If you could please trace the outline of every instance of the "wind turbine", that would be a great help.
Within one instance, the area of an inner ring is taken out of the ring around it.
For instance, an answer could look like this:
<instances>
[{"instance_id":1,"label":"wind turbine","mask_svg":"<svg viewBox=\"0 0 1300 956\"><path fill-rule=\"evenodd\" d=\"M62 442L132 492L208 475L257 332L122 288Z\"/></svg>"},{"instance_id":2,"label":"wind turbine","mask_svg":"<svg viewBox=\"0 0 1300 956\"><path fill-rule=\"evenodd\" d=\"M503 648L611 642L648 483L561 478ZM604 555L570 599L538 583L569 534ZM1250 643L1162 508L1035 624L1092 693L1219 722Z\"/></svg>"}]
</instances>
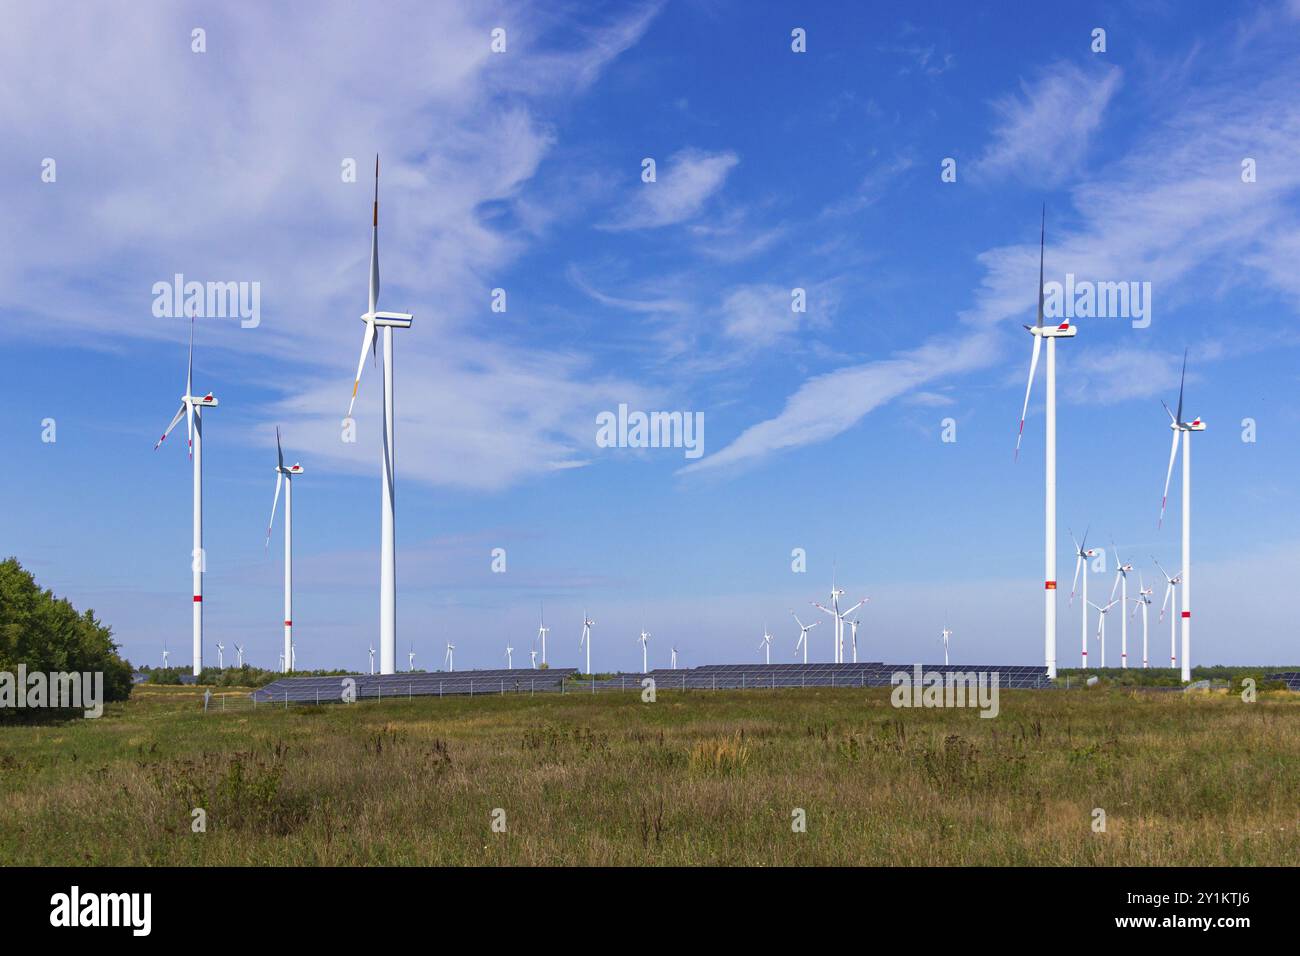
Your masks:
<instances>
[{"instance_id":1,"label":"wind turbine","mask_svg":"<svg viewBox=\"0 0 1300 956\"><path fill-rule=\"evenodd\" d=\"M851 636L852 662L857 664L857 642L856 637L858 628L861 623L855 619L848 622L850 626Z\"/></svg>"},{"instance_id":2,"label":"wind turbine","mask_svg":"<svg viewBox=\"0 0 1300 956\"><path fill-rule=\"evenodd\" d=\"M865 604L870 599L864 598L851 608L843 609L839 607L839 598L845 594L844 590L833 586L831 594L832 606L828 608L816 602L812 602L815 607L829 614L834 618L835 628L835 646L834 663L843 663L843 626L846 616L852 613Z\"/></svg>"},{"instance_id":3,"label":"wind turbine","mask_svg":"<svg viewBox=\"0 0 1300 956\"><path fill-rule=\"evenodd\" d=\"M513 647L507 644L505 652L505 655L507 659L507 669L512 671L512 659Z\"/></svg>"},{"instance_id":4,"label":"wind turbine","mask_svg":"<svg viewBox=\"0 0 1300 956\"><path fill-rule=\"evenodd\" d=\"M284 653L282 650L279 655L279 670L283 673L285 670L285 662L286 658Z\"/></svg>"},{"instance_id":5,"label":"wind turbine","mask_svg":"<svg viewBox=\"0 0 1300 956\"><path fill-rule=\"evenodd\" d=\"M1076 551L1076 568L1069 603L1072 605L1081 569L1083 573L1083 587L1081 608L1082 614L1081 630L1082 636L1082 658L1081 667L1086 669L1087 665L1088 617L1087 609L1089 605L1087 594L1088 588L1088 570L1086 566L1087 561L1097 555L1095 549L1086 548L1087 532L1086 530L1082 546L1070 531L1070 535Z\"/></svg>"},{"instance_id":6,"label":"wind turbine","mask_svg":"<svg viewBox=\"0 0 1300 956\"><path fill-rule=\"evenodd\" d=\"M355 382L346 420L350 421L367 353L376 347L376 328L383 329L383 374L382 378L383 406L381 421L381 533L380 638L381 675L395 673L396 626L394 465L395 455L393 400L393 328L410 328L413 321L412 314L376 311L380 285L378 259L378 195L379 161L377 155L375 171L375 192L373 208L368 310L361 318L366 325Z\"/></svg>"},{"instance_id":7,"label":"wind turbine","mask_svg":"<svg viewBox=\"0 0 1300 956\"><path fill-rule=\"evenodd\" d=\"M162 655L162 665L163 669L168 669L168 664L169 652L164 644Z\"/></svg>"},{"instance_id":8,"label":"wind turbine","mask_svg":"<svg viewBox=\"0 0 1300 956\"><path fill-rule=\"evenodd\" d=\"M1034 337L1031 363L1017 441L1016 456L1017 460L1035 374L1043 341L1047 341L1046 372L1045 519L1045 656L1048 679L1055 679L1057 675L1056 632L1056 410L1056 339L1075 337L1077 330L1067 320L1057 325L1044 325L1044 283L1045 209L1044 205L1040 230L1040 273L1038 287L1038 303L1036 325L1025 327Z\"/></svg>"},{"instance_id":9,"label":"wind turbine","mask_svg":"<svg viewBox=\"0 0 1300 956\"><path fill-rule=\"evenodd\" d=\"M946 667L949 663L949 640L953 633L946 625L941 632L941 638L944 649L944 661Z\"/></svg>"},{"instance_id":10,"label":"wind turbine","mask_svg":"<svg viewBox=\"0 0 1300 956\"><path fill-rule=\"evenodd\" d=\"M203 641L203 598L202 577L205 567L205 556L202 545L202 408L215 408L219 404L211 392L201 397L193 395L192 374L195 319L191 316L191 330L185 392L180 401L180 408L154 447L156 451L184 416L186 420L189 452L193 467L193 543L191 562L193 599L192 603L193 653L192 673L196 676L202 671Z\"/></svg>"},{"instance_id":11,"label":"wind turbine","mask_svg":"<svg viewBox=\"0 0 1300 956\"><path fill-rule=\"evenodd\" d=\"M1177 593L1178 587L1181 582L1181 574L1171 577L1153 557L1157 567L1166 579L1167 585L1158 621L1162 622L1164 618L1166 607L1172 612L1177 606ZM1170 628L1171 668L1175 668L1177 664L1176 653L1176 626L1177 618L1171 613L1170 622Z\"/></svg>"},{"instance_id":12,"label":"wind turbine","mask_svg":"<svg viewBox=\"0 0 1300 956\"><path fill-rule=\"evenodd\" d=\"M224 645L218 641L216 648L218 652L219 664L219 670L224 670L224 657L223 659Z\"/></svg>"},{"instance_id":13,"label":"wind turbine","mask_svg":"<svg viewBox=\"0 0 1300 956\"><path fill-rule=\"evenodd\" d=\"M772 635L768 633L764 625L764 630L763 637L758 648L764 650L765 654L765 664L770 665L770 649L772 641Z\"/></svg>"},{"instance_id":14,"label":"wind turbine","mask_svg":"<svg viewBox=\"0 0 1300 956\"><path fill-rule=\"evenodd\" d=\"M1101 656L1100 668L1106 668L1105 642L1105 626L1106 616L1109 611L1119 603L1117 600L1112 600L1104 606L1100 606L1093 602L1087 602L1099 612L1099 622L1098 639L1100 640Z\"/></svg>"},{"instance_id":15,"label":"wind turbine","mask_svg":"<svg viewBox=\"0 0 1300 956\"><path fill-rule=\"evenodd\" d=\"M539 623L538 636L540 640L541 652L541 663L546 664L546 637L550 629L544 625L544 608L543 606L541 619Z\"/></svg>"},{"instance_id":16,"label":"wind turbine","mask_svg":"<svg viewBox=\"0 0 1300 956\"><path fill-rule=\"evenodd\" d=\"M446 645L446 651L444 660L444 664L449 672L454 672L454 655L455 645L449 642Z\"/></svg>"},{"instance_id":17,"label":"wind turbine","mask_svg":"<svg viewBox=\"0 0 1300 956\"><path fill-rule=\"evenodd\" d=\"M1178 448L1180 432L1182 437L1182 567L1181 576L1182 594L1181 627L1182 643L1181 680L1186 683L1191 681L1190 654L1190 624L1191 618L1190 595L1190 556L1191 446L1190 437L1193 432L1203 432L1207 425L1198 417L1187 423L1183 418L1183 402L1187 353L1185 349L1177 411L1170 410L1167 404L1162 403L1171 420L1173 434L1164 495L1162 500L1160 521L1162 525L1168 494L1168 490Z\"/></svg>"},{"instance_id":18,"label":"wind turbine","mask_svg":"<svg viewBox=\"0 0 1300 956\"><path fill-rule=\"evenodd\" d=\"M296 644L291 643L289 649L290 670L296 671Z\"/></svg>"},{"instance_id":19,"label":"wind turbine","mask_svg":"<svg viewBox=\"0 0 1300 956\"><path fill-rule=\"evenodd\" d=\"M243 659L244 648L241 644L234 644L238 658L238 666L241 670L244 665Z\"/></svg>"},{"instance_id":20,"label":"wind turbine","mask_svg":"<svg viewBox=\"0 0 1300 956\"><path fill-rule=\"evenodd\" d=\"M1134 611L1140 606L1142 611L1143 625L1143 668L1149 668L1148 647L1148 618L1149 608L1152 602L1151 597L1153 589L1146 587L1139 570L1139 585L1138 598L1133 599Z\"/></svg>"},{"instance_id":21,"label":"wind turbine","mask_svg":"<svg viewBox=\"0 0 1300 956\"><path fill-rule=\"evenodd\" d=\"M532 669L536 670L538 661L537 658L537 650L530 650L530 654L531 664Z\"/></svg>"},{"instance_id":22,"label":"wind turbine","mask_svg":"<svg viewBox=\"0 0 1300 956\"><path fill-rule=\"evenodd\" d=\"M283 637L287 655L292 656L289 649L293 646L292 621L292 478L303 473L303 467L297 463L291 466L285 466L278 425L276 429L277 449L276 484L271 515L267 531L265 545L268 549L281 488L283 482L286 501L285 521L284 596Z\"/></svg>"},{"instance_id":23,"label":"wind turbine","mask_svg":"<svg viewBox=\"0 0 1300 956\"><path fill-rule=\"evenodd\" d=\"M677 669L678 651L675 645L671 649L671 669L675 670Z\"/></svg>"},{"instance_id":24,"label":"wind turbine","mask_svg":"<svg viewBox=\"0 0 1300 956\"><path fill-rule=\"evenodd\" d=\"M369 660L370 674L374 676L375 670L375 649L372 644L368 647L369 655Z\"/></svg>"},{"instance_id":25,"label":"wind turbine","mask_svg":"<svg viewBox=\"0 0 1300 956\"><path fill-rule=\"evenodd\" d=\"M1112 589L1110 600L1114 601L1116 588L1119 587L1121 591L1121 610L1128 605L1127 590L1127 574L1133 570L1133 565L1124 563L1120 558L1117 546L1112 539L1112 548L1115 554L1117 569L1116 577ZM1127 625L1128 615L1121 613L1122 648L1121 661L1121 669L1127 669Z\"/></svg>"},{"instance_id":26,"label":"wind turbine","mask_svg":"<svg viewBox=\"0 0 1300 956\"><path fill-rule=\"evenodd\" d=\"M643 673L648 673L648 657L647 644L651 634L643 629L640 633L638 639L641 645L643 656Z\"/></svg>"},{"instance_id":27,"label":"wind turbine","mask_svg":"<svg viewBox=\"0 0 1300 956\"><path fill-rule=\"evenodd\" d=\"M580 640L580 651L585 647L586 651L586 663L584 673L589 675L592 673L591 668L591 629L595 622L588 618L584 612L584 620L581 639Z\"/></svg>"},{"instance_id":28,"label":"wind turbine","mask_svg":"<svg viewBox=\"0 0 1300 956\"><path fill-rule=\"evenodd\" d=\"M802 646L803 654L803 663L808 664L808 643L807 636L809 631L819 625L822 622L818 621L810 625L804 625L794 612L791 609L791 613L801 630L800 636L795 648L797 653Z\"/></svg>"},{"instance_id":29,"label":"wind turbine","mask_svg":"<svg viewBox=\"0 0 1300 956\"><path fill-rule=\"evenodd\" d=\"M415 654L414 656L413 646L409 649L408 658L408 672L414 672L414 662Z\"/></svg>"}]
</instances>

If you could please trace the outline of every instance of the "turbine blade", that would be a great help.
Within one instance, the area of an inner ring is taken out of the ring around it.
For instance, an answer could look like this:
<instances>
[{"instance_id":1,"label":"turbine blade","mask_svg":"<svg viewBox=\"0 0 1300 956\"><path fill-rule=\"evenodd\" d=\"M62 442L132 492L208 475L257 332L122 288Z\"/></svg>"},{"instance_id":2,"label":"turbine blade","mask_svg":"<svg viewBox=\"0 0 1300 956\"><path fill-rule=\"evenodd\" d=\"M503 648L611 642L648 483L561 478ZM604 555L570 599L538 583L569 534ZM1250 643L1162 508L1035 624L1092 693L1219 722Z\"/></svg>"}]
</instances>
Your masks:
<instances>
[{"instance_id":1,"label":"turbine blade","mask_svg":"<svg viewBox=\"0 0 1300 956\"><path fill-rule=\"evenodd\" d=\"M192 315L191 320L191 331L187 369L186 392L187 395L192 395L192 364L195 323L195 319Z\"/></svg>"},{"instance_id":2,"label":"turbine blade","mask_svg":"<svg viewBox=\"0 0 1300 956\"><path fill-rule=\"evenodd\" d=\"M193 402L187 402L185 406L187 410L187 437L188 441L189 457L193 457L194 408Z\"/></svg>"},{"instance_id":3,"label":"turbine blade","mask_svg":"<svg viewBox=\"0 0 1300 956\"><path fill-rule=\"evenodd\" d=\"M1084 559L1081 553L1076 556L1076 568L1069 601L1069 606L1072 606L1073 599L1075 595L1078 580L1080 572Z\"/></svg>"},{"instance_id":4,"label":"turbine blade","mask_svg":"<svg viewBox=\"0 0 1300 956\"><path fill-rule=\"evenodd\" d=\"M277 472L275 491L273 502L273 506L267 530L265 546L269 549L269 543L279 498L284 477L283 473Z\"/></svg>"},{"instance_id":5,"label":"turbine blade","mask_svg":"<svg viewBox=\"0 0 1300 956\"><path fill-rule=\"evenodd\" d=\"M1166 510L1168 492L1177 453L1178 449L1178 442L1180 433L1176 428L1173 433L1165 487L1163 494L1158 528L1162 526L1163 520Z\"/></svg>"},{"instance_id":6,"label":"turbine blade","mask_svg":"<svg viewBox=\"0 0 1300 956\"><path fill-rule=\"evenodd\" d=\"M1115 594L1119 586L1122 573L1117 571L1117 573L1113 583L1112 590L1110 597L1111 603L1114 603Z\"/></svg>"},{"instance_id":7,"label":"turbine blade","mask_svg":"<svg viewBox=\"0 0 1300 956\"><path fill-rule=\"evenodd\" d=\"M378 241L377 237L378 211L379 157L376 155L374 200L372 214L372 244L370 270L369 295L369 312L374 313L376 309L380 286L378 259Z\"/></svg>"},{"instance_id":8,"label":"turbine blade","mask_svg":"<svg viewBox=\"0 0 1300 956\"><path fill-rule=\"evenodd\" d=\"M1037 327L1042 328L1044 317L1044 258L1045 236L1045 202L1042 211L1042 219L1040 227L1040 273L1038 289Z\"/></svg>"},{"instance_id":9,"label":"turbine blade","mask_svg":"<svg viewBox=\"0 0 1300 956\"><path fill-rule=\"evenodd\" d=\"M1177 422L1181 425L1182 421L1184 388L1188 350L1185 347L1185 352L1180 381L1180 388L1178 405L1176 415Z\"/></svg>"},{"instance_id":10,"label":"turbine blade","mask_svg":"<svg viewBox=\"0 0 1300 956\"><path fill-rule=\"evenodd\" d=\"M277 425L276 429L277 445L277 451L278 467L283 470L284 467L284 461L281 444L280 431Z\"/></svg>"},{"instance_id":11,"label":"turbine blade","mask_svg":"<svg viewBox=\"0 0 1300 956\"><path fill-rule=\"evenodd\" d=\"M185 414L187 406L186 403L182 402L178 411L167 427L165 431L155 444L154 450L157 450L163 443L165 439L176 426Z\"/></svg>"},{"instance_id":12,"label":"turbine blade","mask_svg":"<svg viewBox=\"0 0 1300 956\"><path fill-rule=\"evenodd\" d=\"M372 317L366 324L366 330L363 340L358 367L351 400L349 406L347 417L351 418L363 370L366 353L374 340L376 328Z\"/></svg>"}]
</instances>

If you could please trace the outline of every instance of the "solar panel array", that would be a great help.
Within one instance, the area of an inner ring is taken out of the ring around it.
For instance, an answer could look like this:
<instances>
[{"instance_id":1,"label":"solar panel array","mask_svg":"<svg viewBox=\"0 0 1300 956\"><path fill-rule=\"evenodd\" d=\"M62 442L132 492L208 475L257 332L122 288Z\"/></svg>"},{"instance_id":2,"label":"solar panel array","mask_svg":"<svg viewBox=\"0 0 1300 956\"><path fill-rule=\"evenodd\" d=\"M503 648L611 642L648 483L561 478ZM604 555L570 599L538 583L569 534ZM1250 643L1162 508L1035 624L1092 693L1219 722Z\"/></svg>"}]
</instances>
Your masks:
<instances>
[{"instance_id":1,"label":"solar panel array","mask_svg":"<svg viewBox=\"0 0 1300 956\"><path fill-rule=\"evenodd\" d=\"M1279 673L1265 675L1265 680L1274 681L1284 681L1290 691L1300 691L1300 672L1283 672Z\"/></svg>"},{"instance_id":2,"label":"solar panel array","mask_svg":"<svg viewBox=\"0 0 1300 956\"><path fill-rule=\"evenodd\" d=\"M417 672L386 675L344 675L325 677L295 677L281 678L253 692L252 696L257 703L341 703L347 688L345 681L353 681L356 699L380 699L402 697L544 692L558 692L566 679L577 672L575 668L551 668L544 670L519 669L452 672Z\"/></svg>"},{"instance_id":3,"label":"solar panel array","mask_svg":"<svg viewBox=\"0 0 1300 956\"><path fill-rule=\"evenodd\" d=\"M597 679L575 680L576 668L492 670L282 678L253 692L255 703L334 703L342 701L351 681L356 700L428 696L451 696L516 693L596 693L616 691L641 691L644 677L653 677L658 690L703 690L768 689L800 687L891 687L894 673L903 672L915 679L915 665L865 662L836 664L821 663L761 665L716 664L686 669L658 669L645 673L620 673ZM1000 689L1038 689L1052 686L1043 667L1016 665L962 665L921 665L922 674L997 674ZM1293 676L1300 685L1300 674L1277 675L1277 679Z\"/></svg>"}]
</instances>

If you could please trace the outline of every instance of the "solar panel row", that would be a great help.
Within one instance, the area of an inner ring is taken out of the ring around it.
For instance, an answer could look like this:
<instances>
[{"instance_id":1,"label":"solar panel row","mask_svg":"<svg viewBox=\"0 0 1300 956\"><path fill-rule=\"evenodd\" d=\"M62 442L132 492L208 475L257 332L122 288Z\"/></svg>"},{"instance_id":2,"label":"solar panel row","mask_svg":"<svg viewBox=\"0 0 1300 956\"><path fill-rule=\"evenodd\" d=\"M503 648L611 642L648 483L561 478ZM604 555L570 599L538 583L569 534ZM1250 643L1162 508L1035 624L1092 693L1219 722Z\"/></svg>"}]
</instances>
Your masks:
<instances>
[{"instance_id":1,"label":"solar panel row","mask_svg":"<svg viewBox=\"0 0 1300 956\"><path fill-rule=\"evenodd\" d=\"M658 688L692 690L751 689L806 687L891 687L895 673L902 672L914 679L918 665L923 674L997 674L1001 689L1033 689L1050 687L1045 668L1020 665L924 665L867 662L852 664L705 665L689 669L657 669L647 674L617 674L597 680L574 680L576 668L554 668L546 670L497 670L283 678L252 693L256 703L327 703L344 701L350 695L359 700L401 697L530 693L599 692L641 690L644 677L652 677Z\"/></svg>"}]
</instances>

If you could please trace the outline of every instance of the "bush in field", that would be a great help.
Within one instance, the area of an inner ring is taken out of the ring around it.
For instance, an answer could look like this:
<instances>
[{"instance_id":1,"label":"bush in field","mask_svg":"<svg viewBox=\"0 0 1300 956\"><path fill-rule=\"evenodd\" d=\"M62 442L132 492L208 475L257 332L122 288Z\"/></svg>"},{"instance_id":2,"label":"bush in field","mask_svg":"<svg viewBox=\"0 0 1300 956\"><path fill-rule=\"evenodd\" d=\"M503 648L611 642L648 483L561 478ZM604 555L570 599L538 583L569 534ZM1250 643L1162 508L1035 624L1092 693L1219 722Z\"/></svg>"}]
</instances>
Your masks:
<instances>
[{"instance_id":1,"label":"bush in field","mask_svg":"<svg viewBox=\"0 0 1300 956\"><path fill-rule=\"evenodd\" d=\"M106 701L121 701L130 696L132 683L131 665L119 656L110 628L97 620L92 609L80 613L65 599L56 598L50 590L42 590L15 557L0 561L0 670L16 673L20 663L30 672L102 672L104 676L104 696ZM0 717L10 716L18 711L2 711Z\"/></svg>"}]
</instances>

